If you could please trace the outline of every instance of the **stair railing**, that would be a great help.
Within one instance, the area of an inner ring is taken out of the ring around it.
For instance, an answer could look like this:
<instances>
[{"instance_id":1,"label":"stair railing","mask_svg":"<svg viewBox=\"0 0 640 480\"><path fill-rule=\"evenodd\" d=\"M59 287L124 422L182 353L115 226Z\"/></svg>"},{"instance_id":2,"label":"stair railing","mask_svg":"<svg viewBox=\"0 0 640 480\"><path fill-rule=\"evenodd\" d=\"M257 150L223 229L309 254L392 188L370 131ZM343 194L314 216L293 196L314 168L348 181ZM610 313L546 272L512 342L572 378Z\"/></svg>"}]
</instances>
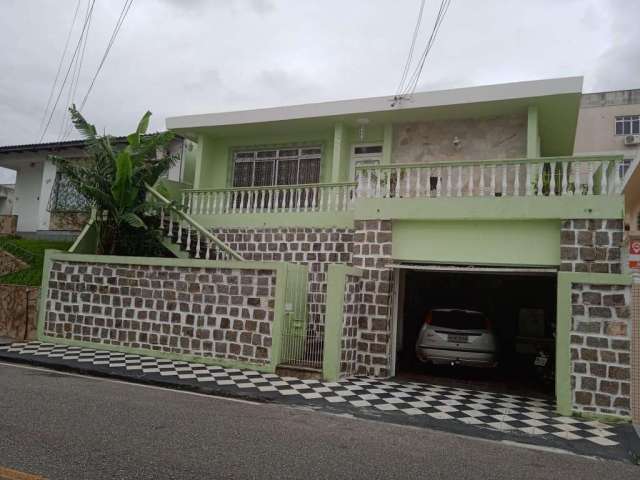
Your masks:
<instances>
[{"instance_id":1,"label":"stair railing","mask_svg":"<svg viewBox=\"0 0 640 480\"><path fill-rule=\"evenodd\" d=\"M174 219L174 215L177 216L177 228L176 243L181 245L183 228L186 228L187 234L185 245L187 251L191 251L192 242L195 242L195 258L210 258L210 253L213 246L216 250L215 259L224 260L229 258L240 261L245 260L242 256L197 222L188 214L181 210L154 188L145 183L146 190L157 200L161 203L163 207L160 213L160 222L164 231L165 225L165 207L169 212L169 236L173 235L174 227L173 223ZM203 245L204 242L206 249L204 255L202 255ZM195 230L195 239L192 239L192 230ZM185 227L182 223L186 223Z\"/></svg>"}]
</instances>

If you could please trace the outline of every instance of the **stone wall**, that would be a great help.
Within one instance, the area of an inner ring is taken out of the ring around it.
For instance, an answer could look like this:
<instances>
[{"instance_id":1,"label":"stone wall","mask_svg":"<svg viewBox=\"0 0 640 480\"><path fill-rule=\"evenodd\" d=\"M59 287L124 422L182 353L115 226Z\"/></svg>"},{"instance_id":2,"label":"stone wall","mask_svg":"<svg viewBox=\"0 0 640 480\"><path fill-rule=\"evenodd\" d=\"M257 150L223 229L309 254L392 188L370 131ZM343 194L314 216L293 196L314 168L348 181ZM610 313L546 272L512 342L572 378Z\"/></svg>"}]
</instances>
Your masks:
<instances>
[{"instance_id":1,"label":"stone wall","mask_svg":"<svg viewBox=\"0 0 640 480\"><path fill-rule=\"evenodd\" d=\"M0 250L0 275L4 275L18 271L28 267L28 264L19 258L4 250Z\"/></svg>"},{"instance_id":2,"label":"stone wall","mask_svg":"<svg viewBox=\"0 0 640 480\"><path fill-rule=\"evenodd\" d=\"M571 373L573 408L581 411L630 416L630 378L631 330L632 324L630 308L630 286L573 284L572 289L572 320L570 337L571 351Z\"/></svg>"},{"instance_id":3,"label":"stone wall","mask_svg":"<svg viewBox=\"0 0 640 480\"><path fill-rule=\"evenodd\" d=\"M18 215L0 215L0 236L9 235L15 235L17 227L17 223Z\"/></svg>"},{"instance_id":4,"label":"stone wall","mask_svg":"<svg viewBox=\"0 0 640 480\"><path fill-rule=\"evenodd\" d=\"M90 214L87 212L57 212L51 213L50 217L49 230L72 231L80 231L88 221Z\"/></svg>"},{"instance_id":5,"label":"stone wall","mask_svg":"<svg viewBox=\"0 0 640 480\"><path fill-rule=\"evenodd\" d=\"M391 326L392 270L387 265L391 263L392 243L392 222L388 220L355 221L354 249L353 254L353 266L363 270L362 285L362 302L360 308L357 349L358 351L357 368L357 374L386 377L390 375L389 363L391 356Z\"/></svg>"},{"instance_id":6,"label":"stone wall","mask_svg":"<svg viewBox=\"0 0 640 480\"><path fill-rule=\"evenodd\" d=\"M183 354L263 364L271 360L272 326L274 320L276 270L206 268L109 264L92 264L58 260L53 262L46 302L45 335L66 339Z\"/></svg>"},{"instance_id":7,"label":"stone wall","mask_svg":"<svg viewBox=\"0 0 640 480\"><path fill-rule=\"evenodd\" d=\"M604 273L621 273L621 246L623 239L623 221L619 219L593 219L587 220L575 219L563 221L561 229L561 271Z\"/></svg>"},{"instance_id":8,"label":"stone wall","mask_svg":"<svg viewBox=\"0 0 640 480\"><path fill-rule=\"evenodd\" d=\"M461 119L430 121L400 124L394 126L393 143L393 163L414 163L459 160L471 160L517 158L526 157L527 115L523 113L518 115L471 119ZM453 142L455 136L461 142L456 146Z\"/></svg>"},{"instance_id":9,"label":"stone wall","mask_svg":"<svg viewBox=\"0 0 640 480\"><path fill-rule=\"evenodd\" d=\"M353 230L342 228L322 228L282 227L280 228L218 228L211 231L247 260L258 261L285 261L309 266L308 301L309 325L321 332L325 316L327 267L331 263L339 263L352 264Z\"/></svg>"},{"instance_id":10,"label":"stone wall","mask_svg":"<svg viewBox=\"0 0 640 480\"><path fill-rule=\"evenodd\" d=\"M340 370L342 374L348 375L355 374L357 367L358 328L360 313L360 307L362 300L362 283L359 276L351 275L347 275L346 279L343 309L343 323L341 343L341 359Z\"/></svg>"},{"instance_id":11,"label":"stone wall","mask_svg":"<svg viewBox=\"0 0 640 480\"><path fill-rule=\"evenodd\" d=\"M36 287L17 285L4 285L0 284L0 336L6 336L18 340L34 340L36 337L36 330L38 299L40 289Z\"/></svg>"},{"instance_id":12,"label":"stone wall","mask_svg":"<svg viewBox=\"0 0 640 480\"><path fill-rule=\"evenodd\" d=\"M361 283L361 300L358 312L356 373L385 377L389 375L391 320L392 271L386 267L391 258L391 220L355 221L355 229L286 227L278 228L221 228L212 230L215 235L249 260L260 261L285 261L309 265L309 325L317 331L322 331L325 316L327 267L331 263L342 263L363 269L364 273Z\"/></svg>"}]
</instances>

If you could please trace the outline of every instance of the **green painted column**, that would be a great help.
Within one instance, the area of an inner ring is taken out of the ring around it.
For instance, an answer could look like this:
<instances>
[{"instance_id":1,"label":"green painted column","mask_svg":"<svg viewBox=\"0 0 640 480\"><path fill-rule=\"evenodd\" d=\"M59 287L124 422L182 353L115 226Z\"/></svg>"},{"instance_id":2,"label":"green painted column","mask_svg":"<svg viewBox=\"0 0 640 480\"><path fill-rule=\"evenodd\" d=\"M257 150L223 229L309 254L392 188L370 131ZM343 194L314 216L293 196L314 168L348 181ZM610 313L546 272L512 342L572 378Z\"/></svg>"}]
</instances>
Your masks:
<instances>
[{"instance_id":1,"label":"green painted column","mask_svg":"<svg viewBox=\"0 0 640 480\"><path fill-rule=\"evenodd\" d=\"M342 264L329 264L327 274L327 286L324 343L322 372L324 381L337 381L340 377L341 347L343 317L344 297L346 282L347 266Z\"/></svg>"},{"instance_id":2,"label":"green painted column","mask_svg":"<svg viewBox=\"0 0 640 480\"><path fill-rule=\"evenodd\" d=\"M345 128L343 123L336 123L334 127L333 152L331 170L331 182L339 182L340 180L343 145L347 140L346 135Z\"/></svg>"},{"instance_id":3,"label":"green painted column","mask_svg":"<svg viewBox=\"0 0 640 480\"><path fill-rule=\"evenodd\" d=\"M527 127L527 158L536 158L540 156L539 134L538 125L538 110L537 106L529 106L528 110Z\"/></svg>"},{"instance_id":4,"label":"green painted column","mask_svg":"<svg viewBox=\"0 0 640 480\"><path fill-rule=\"evenodd\" d=\"M393 127L391 123L387 123L384 126L383 141L382 164L392 164L392 153L393 131Z\"/></svg>"},{"instance_id":5,"label":"green painted column","mask_svg":"<svg viewBox=\"0 0 640 480\"><path fill-rule=\"evenodd\" d=\"M194 149L195 157L195 163L193 184L193 188L197 189L201 188L202 183L203 167L204 156L203 155L204 145L205 139L203 135L199 135L198 138L197 143Z\"/></svg>"}]
</instances>

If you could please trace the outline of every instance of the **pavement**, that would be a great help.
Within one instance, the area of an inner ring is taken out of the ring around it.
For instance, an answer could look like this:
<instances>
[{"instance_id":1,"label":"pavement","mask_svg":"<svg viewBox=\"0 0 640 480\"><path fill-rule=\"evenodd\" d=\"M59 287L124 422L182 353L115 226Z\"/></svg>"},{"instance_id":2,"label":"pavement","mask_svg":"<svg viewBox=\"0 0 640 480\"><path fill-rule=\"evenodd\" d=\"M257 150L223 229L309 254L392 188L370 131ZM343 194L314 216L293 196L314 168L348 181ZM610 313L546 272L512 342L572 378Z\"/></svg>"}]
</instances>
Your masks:
<instances>
[{"instance_id":1,"label":"pavement","mask_svg":"<svg viewBox=\"0 0 640 480\"><path fill-rule=\"evenodd\" d=\"M481 479L553 479L580 478L584 480L607 478L638 479L639 467L623 462L590 458L507 442L473 438L435 430L346 417L303 408L242 401L56 371L24 365L1 363L0 368L0 406L0 472L8 478L87 479L113 479L292 478L325 478L376 479L380 478Z\"/></svg>"},{"instance_id":2,"label":"pavement","mask_svg":"<svg viewBox=\"0 0 640 480\"><path fill-rule=\"evenodd\" d=\"M491 440L515 442L591 456L635 463L640 457L640 440L630 423L610 424L579 418L557 416L551 403L543 399L412 382L398 382L356 377L338 382L324 382L286 377L246 370L233 369L92 349L34 342L0 346L0 359L68 371L220 396L309 408L324 412L409 426L427 428Z\"/></svg>"}]
</instances>

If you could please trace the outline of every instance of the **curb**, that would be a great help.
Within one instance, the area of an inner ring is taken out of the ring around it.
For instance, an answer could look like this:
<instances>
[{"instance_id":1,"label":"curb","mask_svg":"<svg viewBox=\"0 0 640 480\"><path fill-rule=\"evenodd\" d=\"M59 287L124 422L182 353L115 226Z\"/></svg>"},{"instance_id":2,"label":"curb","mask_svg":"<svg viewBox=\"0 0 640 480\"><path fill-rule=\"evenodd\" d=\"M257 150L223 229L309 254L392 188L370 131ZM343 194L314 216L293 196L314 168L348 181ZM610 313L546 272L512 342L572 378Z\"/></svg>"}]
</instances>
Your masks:
<instances>
[{"instance_id":1,"label":"curb","mask_svg":"<svg viewBox=\"0 0 640 480\"><path fill-rule=\"evenodd\" d=\"M208 388L200 385L166 382L146 377L139 377L132 375L128 375L106 370L98 369L94 364L89 368L85 368L78 366L65 365L55 362L49 362L43 359L25 358L10 356L6 356L0 353L0 361L11 363L42 367L53 370L69 373L76 373L89 377L114 379L124 381L128 383L133 383L158 387L180 391L188 391L202 394L212 396L242 400L265 404L274 404L279 403L267 397L266 399L264 395L258 396L250 394L237 393L216 388Z\"/></svg>"}]
</instances>

